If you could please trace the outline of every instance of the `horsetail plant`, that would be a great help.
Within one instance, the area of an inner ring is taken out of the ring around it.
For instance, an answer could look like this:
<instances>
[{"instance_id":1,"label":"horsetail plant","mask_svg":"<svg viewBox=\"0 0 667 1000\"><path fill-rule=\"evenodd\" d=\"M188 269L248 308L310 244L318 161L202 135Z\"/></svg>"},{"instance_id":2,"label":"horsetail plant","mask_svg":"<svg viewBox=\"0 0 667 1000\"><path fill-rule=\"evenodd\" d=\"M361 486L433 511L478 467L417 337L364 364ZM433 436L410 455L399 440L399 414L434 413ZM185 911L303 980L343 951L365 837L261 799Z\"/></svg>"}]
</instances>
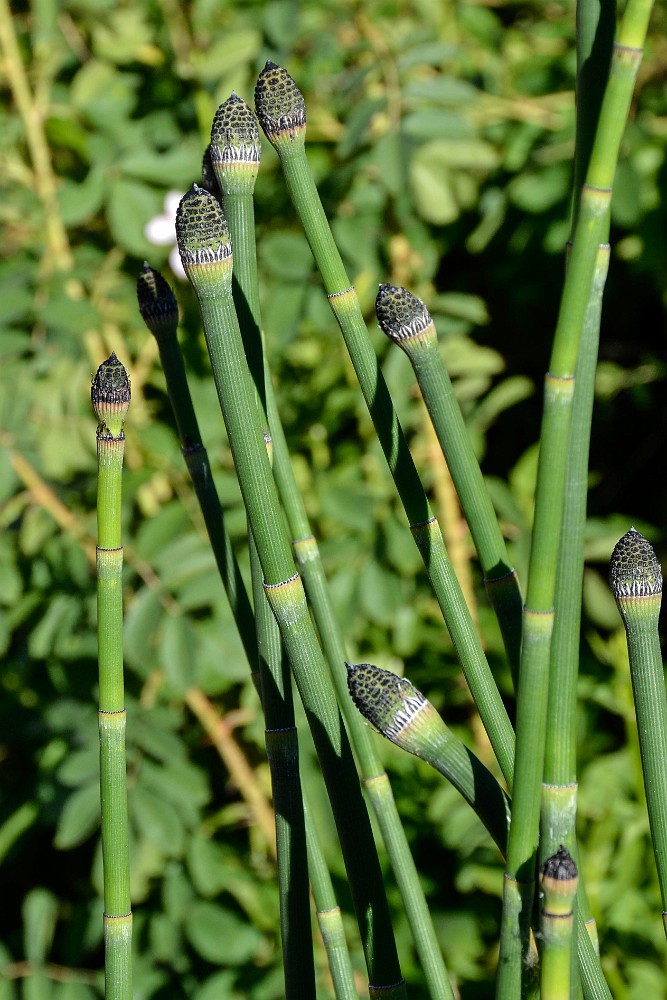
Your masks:
<instances>
[{"instance_id":1,"label":"horsetail plant","mask_svg":"<svg viewBox=\"0 0 667 1000\"><path fill-rule=\"evenodd\" d=\"M610 583L626 632L644 783L651 834L663 906L663 923L667 934L667 774L665 768L667 757L667 700L658 626L662 595L662 576L659 563L648 540L632 527L615 545L610 564Z\"/></svg>"},{"instance_id":2,"label":"horsetail plant","mask_svg":"<svg viewBox=\"0 0 667 1000\"><path fill-rule=\"evenodd\" d=\"M604 95L588 118L587 148L578 163L573 215L573 240L545 389L534 525L522 628L518 585L438 349L435 328L423 303L406 290L382 284L376 304L380 326L409 356L463 505L517 683L516 741L388 393L359 304L329 229L305 155L306 108L297 86L285 71L269 61L256 83L256 108L262 127L280 157L286 182L309 242L429 577L509 790L509 796L409 682L369 664L345 665L344 644L333 616L318 551L293 476L262 347L252 195L261 153L254 113L234 93L217 112L206 162L206 189L223 192L225 211L210 193L194 185L178 207L177 230L181 258L198 298L215 381L246 508L254 563L253 594L262 668L262 698L269 688L278 700L266 709L269 759L296 765L296 734L288 704L289 679L280 669L280 641L289 658L315 742L334 813L362 939L372 997L401 998L405 995L371 830L359 790L351 752L322 654L324 648L365 779L412 923L425 905L386 779L350 706L344 682L361 713L386 737L435 766L473 806L507 860L496 1000L516 1000L537 986L538 966L543 1000L577 995L579 986L570 955L578 951L580 984L586 1000L610 1000L591 938L580 929L586 905L573 906L577 889L575 833L576 781L574 751L575 643L578 635L587 454L601 298L608 256L607 238L611 184L651 3L647 0L628 0ZM660 768L667 751L667 706L655 638L661 580L635 531L619 542L620 568L611 578L628 635L649 814L664 908L667 884L667 792ZM420 942L418 920L415 938L432 996L453 996L429 921ZM283 850L297 855L297 868L281 870L281 907L298 869L303 888L304 837L290 842L291 822ZM312 625L279 502L280 494L320 638ZM538 866L542 866L543 913L539 932L533 896ZM315 994L311 970L304 985L287 986L288 997ZM268 417L276 455L275 481L266 451ZM348 967L336 995L347 998L351 987ZM638 578L625 549L641 558ZM330 898L323 879L319 903ZM296 926L283 920L284 936ZM410 896L418 888L412 918ZM591 123L600 117L593 141Z\"/></svg>"},{"instance_id":3,"label":"horsetail plant","mask_svg":"<svg viewBox=\"0 0 667 1000\"><path fill-rule=\"evenodd\" d=\"M652 4L646 0L629 0L621 23L579 207L545 387L532 540L527 584L516 720L516 777L513 793L513 813L504 890L497 1000L513 1000L526 992L530 938L530 922L539 837L539 822L545 743L549 666L557 565L561 533L569 437L577 361L600 245L605 239L611 191L621 141Z\"/></svg>"},{"instance_id":4,"label":"horsetail plant","mask_svg":"<svg viewBox=\"0 0 667 1000\"><path fill-rule=\"evenodd\" d=\"M257 573L253 573L254 616L225 524L222 510L205 449L202 443L177 339L178 307L173 293L162 276L146 264L137 281L139 309L146 324L157 339L169 394L183 446L183 451L197 494L219 570L262 703L266 720L267 757L271 774L275 816L284 975L286 998L314 996L314 970L312 949L310 945L310 919L303 806L299 776L297 735L294 720L289 671L284 671L281 646L276 623L268 607ZM256 557L252 535L249 542Z\"/></svg>"},{"instance_id":5,"label":"horsetail plant","mask_svg":"<svg viewBox=\"0 0 667 1000\"><path fill-rule=\"evenodd\" d=\"M359 711L375 729L397 746L425 760L454 786L471 806L505 857L511 816L511 802L496 780L470 750L451 732L432 705L407 679L371 664L348 664L348 683L351 695ZM612 1000L593 943L582 927L578 926L577 943L578 964L585 1000Z\"/></svg>"},{"instance_id":6,"label":"horsetail plant","mask_svg":"<svg viewBox=\"0 0 667 1000\"><path fill-rule=\"evenodd\" d=\"M211 162L223 196L234 248L234 294L249 365L257 383L261 371L265 376L259 393L265 400L273 446L273 470L292 536L293 548L316 623L368 797L375 812L401 894L417 951L431 996L445 999L453 994L419 877L395 803L388 778L373 749L369 731L350 700L347 685L344 644L335 616L319 552L295 478L265 356L262 361L261 321L256 267L254 213L252 190L260 153L259 126L253 111L235 93L219 107L214 119L209 149Z\"/></svg>"},{"instance_id":7,"label":"horsetail plant","mask_svg":"<svg viewBox=\"0 0 667 1000\"><path fill-rule=\"evenodd\" d=\"M255 106L261 126L280 158L286 183L323 281L330 305L341 330L367 406L424 564L459 658L472 695L506 781L512 786L514 737L511 724L480 643L458 581L446 552L438 521L433 515L391 399L368 333L356 292L347 275L324 213L305 153L306 111L304 99L294 81L284 69L269 61L259 76L255 90Z\"/></svg>"},{"instance_id":8,"label":"horsetail plant","mask_svg":"<svg viewBox=\"0 0 667 1000\"><path fill-rule=\"evenodd\" d=\"M359 788L352 755L307 606L303 586L293 560L265 445L232 297L232 250L229 230L223 210L212 195L195 185L180 202L176 220L177 238L182 261L199 302L214 378L249 522L261 559L266 596L278 623L312 733L337 826L365 954L372 996L381 991L383 998L403 998L405 993L379 865L368 817Z\"/></svg>"},{"instance_id":9,"label":"horsetail plant","mask_svg":"<svg viewBox=\"0 0 667 1000\"><path fill-rule=\"evenodd\" d=\"M201 440L197 421L176 336L178 317L178 307L171 288L160 273L146 264L140 273L137 284L139 308L146 325L157 338L169 396L182 442L187 442L183 451L195 488L223 584L230 602L230 607L251 668L253 679L260 695L272 693L261 685L253 613L225 524L221 506L206 452ZM308 848L308 866L320 927L338 1000L356 1000L350 963L340 909L337 904L318 838L304 798L303 802ZM281 770L294 771L295 754L290 745L285 753L285 744L296 740L293 727L278 728L266 734L268 757L271 774L277 825L291 813L280 800L285 781ZM302 969L293 978L290 971L295 965L284 953L286 996L309 996L310 985L304 990ZM292 869L287 877L279 873L281 895L286 895L298 880ZM277 830L276 841L279 866L283 839ZM289 941L296 936L295 921L289 920ZM302 949L308 948L309 928L299 944ZM305 955L304 970L312 966L312 950L310 956ZM286 935L282 928L283 949Z\"/></svg>"},{"instance_id":10,"label":"horsetail plant","mask_svg":"<svg viewBox=\"0 0 667 1000\"><path fill-rule=\"evenodd\" d=\"M540 1000L571 1000L571 971L573 951L572 944L574 928L574 906L578 883L577 866L566 848L561 845L557 852L546 860L542 868L541 879L542 898L541 903L540 995Z\"/></svg>"},{"instance_id":11,"label":"horsetail plant","mask_svg":"<svg viewBox=\"0 0 667 1000\"><path fill-rule=\"evenodd\" d=\"M577 803L576 738L576 695L579 655L580 634L590 433L603 292L609 263L608 224L600 236L591 291L583 323L581 343L575 376L577 389L574 395L568 452L562 526L554 600L554 624L551 645L544 769L541 800L540 857L542 862L562 844L577 856L575 824ZM571 229L573 234L577 219L579 202L609 70L615 27L615 11L611 5L602 5L590 0L582 0L577 4L576 61L576 131ZM597 943L594 920L591 916L583 880L579 877L577 905L589 932ZM577 988L576 970L573 964L572 990Z\"/></svg>"},{"instance_id":12,"label":"horsetail plant","mask_svg":"<svg viewBox=\"0 0 667 1000\"><path fill-rule=\"evenodd\" d=\"M308 859L308 868L318 924L326 952L336 1000L359 1000L354 981L354 977L341 910L336 898L331 878L317 833L316 824L308 805L308 800L304 798Z\"/></svg>"},{"instance_id":13,"label":"horsetail plant","mask_svg":"<svg viewBox=\"0 0 667 1000\"><path fill-rule=\"evenodd\" d=\"M97 499L97 607L98 629L100 771L101 814L104 896L105 1000L132 1000L132 919L130 890L125 742L126 718L124 690L122 638L123 630L121 512L122 471L125 438L123 427L131 396L130 382L125 369L114 353L98 368L91 387L91 400L97 419L98 494Z\"/></svg>"},{"instance_id":14,"label":"horsetail plant","mask_svg":"<svg viewBox=\"0 0 667 1000\"><path fill-rule=\"evenodd\" d=\"M256 639L253 611L235 555L214 481L207 452L203 443L187 380L184 364L177 337L179 315L177 301L168 283L160 273L145 263L137 279L137 298L140 313L147 327L156 338L168 393L177 427L183 456L194 487L219 572L239 633L246 656L254 675L258 672Z\"/></svg>"}]
</instances>

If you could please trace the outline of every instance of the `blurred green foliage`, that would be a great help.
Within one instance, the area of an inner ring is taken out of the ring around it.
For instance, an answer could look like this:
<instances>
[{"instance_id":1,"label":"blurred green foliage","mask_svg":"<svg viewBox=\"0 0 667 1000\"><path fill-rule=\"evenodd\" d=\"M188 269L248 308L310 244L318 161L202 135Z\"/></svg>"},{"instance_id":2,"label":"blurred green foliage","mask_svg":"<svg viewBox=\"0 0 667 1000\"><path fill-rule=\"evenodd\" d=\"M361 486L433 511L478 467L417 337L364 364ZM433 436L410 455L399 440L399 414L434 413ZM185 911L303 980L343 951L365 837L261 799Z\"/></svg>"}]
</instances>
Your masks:
<instances>
[{"instance_id":1,"label":"blurred green foliage","mask_svg":"<svg viewBox=\"0 0 667 1000\"><path fill-rule=\"evenodd\" d=\"M309 158L426 484L439 501L442 475L406 359L384 343L370 314L379 281L407 285L428 303L520 574L525 569L543 374L556 313L567 229L573 143L574 3L324 0L181 4L171 0L23 0L10 13L2 0L0 328L0 731L1 997L31 1000L86 1000L100 994L102 932L98 830L94 552L95 423L88 401L90 372L114 349L132 373L133 402L126 428L125 508L129 772L137 996L270 1000L282 993L275 874L267 841L187 699L193 686L215 701L263 796L269 793L258 704L182 462L153 342L138 317L133 284L142 261L164 268L170 247L151 244L145 226L162 213L167 194L197 180L214 110L233 90L250 102L256 74L268 57L287 66L307 98ZM664 946L620 621L603 579L613 543L634 522L664 551L665 482L655 476L664 461L665 326L667 131L665 9L658 6L640 75L613 202L613 252L604 317L592 462L580 697L581 835L587 885L600 927L604 965L616 998L665 998ZM267 146L257 187L259 261L269 355L296 470L321 547L350 655L406 670L482 756L486 749L317 276L282 184L276 156ZM469 810L425 766L382 745L451 973L465 999L491 997L501 884L501 861ZM244 517L191 292L174 277L182 307L184 347L201 424L240 559L245 563ZM349 911L345 880L309 739L303 734L304 767L342 904ZM386 880L411 997L426 995L390 872ZM501 685L509 686L498 638L472 564L479 622ZM330 996L320 949L321 996ZM356 967L362 962L350 917Z\"/></svg>"}]
</instances>

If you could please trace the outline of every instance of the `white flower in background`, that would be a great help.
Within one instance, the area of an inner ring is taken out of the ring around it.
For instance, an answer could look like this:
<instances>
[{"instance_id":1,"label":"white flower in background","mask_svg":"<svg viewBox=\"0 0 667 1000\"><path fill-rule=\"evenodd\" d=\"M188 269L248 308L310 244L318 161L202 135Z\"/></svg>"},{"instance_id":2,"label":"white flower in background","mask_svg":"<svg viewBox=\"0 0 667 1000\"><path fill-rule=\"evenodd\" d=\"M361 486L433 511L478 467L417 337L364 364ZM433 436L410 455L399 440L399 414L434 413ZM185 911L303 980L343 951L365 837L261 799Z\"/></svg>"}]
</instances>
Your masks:
<instances>
[{"instance_id":1,"label":"white flower in background","mask_svg":"<svg viewBox=\"0 0 667 1000\"><path fill-rule=\"evenodd\" d=\"M156 246L173 246L169 256L169 264L175 276L182 280L186 279L176 241L175 218L178 206L183 196L182 192L174 191L169 191L165 197L163 213L152 218L147 224L144 230L144 235L149 242Z\"/></svg>"}]
</instances>

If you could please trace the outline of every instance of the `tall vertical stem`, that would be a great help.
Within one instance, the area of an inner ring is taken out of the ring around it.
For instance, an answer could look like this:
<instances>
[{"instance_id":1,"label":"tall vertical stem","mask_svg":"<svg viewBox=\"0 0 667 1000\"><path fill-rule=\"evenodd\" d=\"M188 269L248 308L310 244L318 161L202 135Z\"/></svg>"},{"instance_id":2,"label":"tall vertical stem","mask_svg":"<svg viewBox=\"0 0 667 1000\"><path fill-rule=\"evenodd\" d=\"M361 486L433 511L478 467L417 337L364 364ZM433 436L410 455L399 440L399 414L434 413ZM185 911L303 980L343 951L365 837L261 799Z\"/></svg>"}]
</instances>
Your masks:
<instances>
[{"instance_id":1,"label":"tall vertical stem","mask_svg":"<svg viewBox=\"0 0 667 1000\"><path fill-rule=\"evenodd\" d=\"M92 385L91 398L99 423L97 431L98 475L97 521L98 525L97 564L98 587L97 594L98 625L100 777L104 895L105 1000L132 1000L132 968L131 959L132 919L130 893L125 743L126 716L124 700L122 637L123 618L122 595L121 493L124 444L123 422L130 402L130 384L125 370L113 353L99 368Z\"/></svg>"}]
</instances>

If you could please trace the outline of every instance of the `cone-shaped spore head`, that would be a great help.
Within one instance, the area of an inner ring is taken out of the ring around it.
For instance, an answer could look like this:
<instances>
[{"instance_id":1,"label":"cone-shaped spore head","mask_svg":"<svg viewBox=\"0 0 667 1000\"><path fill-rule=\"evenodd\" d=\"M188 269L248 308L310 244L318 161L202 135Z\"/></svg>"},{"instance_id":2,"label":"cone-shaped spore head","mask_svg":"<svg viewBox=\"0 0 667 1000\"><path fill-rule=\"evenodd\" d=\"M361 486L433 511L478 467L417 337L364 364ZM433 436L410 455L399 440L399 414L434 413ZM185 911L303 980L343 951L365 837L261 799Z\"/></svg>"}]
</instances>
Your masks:
<instances>
[{"instance_id":1,"label":"cone-shaped spore head","mask_svg":"<svg viewBox=\"0 0 667 1000\"><path fill-rule=\"evenodd\" d=\"M386 284L381 284L375 302L377 319L382 330L387 336L409 353L411 347L435 344L437 339L433 322L429 312L422 300L404 288Z\"/></svg>"},{"instance_id":2,"label":"cone-shaped spore head","mask_svg":"<svg viewBox=\"0 0 667 1000\"><path fill-rule=\"evenodd\" d=\"M404 729L412 722L419 712L431 705L424 697L407 679L369 663L354 665L346 662L348 674L348 688L353 701L360 712L380 733L399 745L404 745L401 738Z\"/></svg>"},{"instance_id":3,"label":"cone-shaped spore head","mask_svg":"<svg viewBox=\"0 0 667 1000\"><path fill-rule=\"evenodd\" d=\"M268 139L279 150L280 144L290 143L305 136L306 110L304 98L295 82L284 68L280 67L269 60L258 77L255 89L255 107L258 119Z\"/></svg>"},{"instance_id":4,"label":"cone-shaped spore head","mask_svg":"<svg viewBox=\"0 0 667 1000\"><path fill-rule=\"evenodd\" d=\"M137 298L140 313L147 327L157 338L166 333L175 333L178 325L178 305L174 294L170 286L161 273L145 262L137 278Z\"/></svg>"},{"instance_id":5,"label":"cone-shaped spore head","mask_svg":"<svg viewBox=\"0 0 667 1000\"><path fill-rule=\"evenodd\" d=\"M216 197L194 183L179 204L176 215L176 231L178 248L184 268L197 294L212 294L215 278L227 274L231 283L231 269L232 247L229 227L223 210Z\"/></svg>"},{"instance_id":6,"label":"cone-shaped spore head","mask_svg":"<svg viewBox=\"0 0 667 1000\"><path fill-rule=\"evenodd\" d=\"M98 432L116 438L123 436L122 426L130 404L131 396L130 381L126 370L113 352L107 360L100 365L92 381L91 388L91 401L99 423Z\"/></svg>"},{"instance_id":7,"label":"cone-shaped spore head","mask_svg":"<svg viewBox=\"0 0 667 1000\"><path fill-rule=\"evenodd\" d=\"M232 161L260 162L261 146L258 121L254 112L250 106L233 92L229 98L219 107L215 115L211 132L210 153L213 164Z\"/></svg>"},{"instance_id":8,"label":"cone-shaped spore head","mask_svg":"<svg viewBox=\"0 0 667 1000\"><path fill-rule=\"evenodd\" d=\"M615 598L619 601L629 598L656 597L662 594L662 576L660 566L652 546L642 534L633 527L617 542L611 557L609 579Z\"/></svg>"}]
</instances>

